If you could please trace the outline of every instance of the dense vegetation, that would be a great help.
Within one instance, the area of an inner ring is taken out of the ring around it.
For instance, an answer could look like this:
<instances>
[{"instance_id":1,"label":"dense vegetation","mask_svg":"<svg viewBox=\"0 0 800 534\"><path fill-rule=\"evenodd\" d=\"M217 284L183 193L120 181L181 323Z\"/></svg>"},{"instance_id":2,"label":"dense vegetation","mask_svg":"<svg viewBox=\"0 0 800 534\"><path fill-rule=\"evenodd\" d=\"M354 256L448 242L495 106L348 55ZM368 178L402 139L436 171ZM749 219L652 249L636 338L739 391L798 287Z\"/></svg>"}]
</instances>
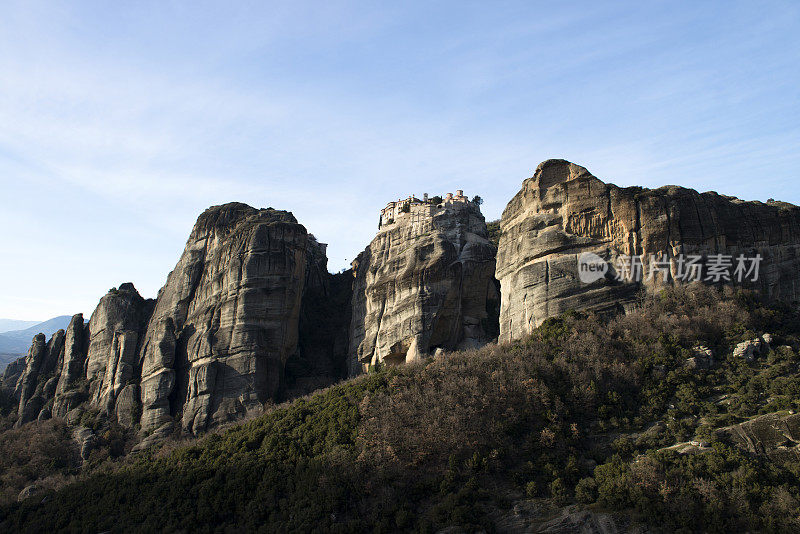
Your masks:
<instances>
[{"instance_id":1,"label":"dense vegetation","mask_svg":"<svg viewBox=\"0 0 800 534\"><path fill-rule=\"evenodd\" d=\"M800 530L800 463L796 454L773 457L746 453L715 430L763 413L800 409L800 376L797 372L800 322L792 308L764 303L750 294L697 287L668 290L642 299L636 312L612 319L573 312L546 322L523 342L451 354L419 364L383 369L282 406L259 418L185 446L150 451L93 472L58 490L1 509L5 531L40 531L49 528L76 531L132 530L169 531L263 530L268 531L433 531L449 525L492 531L494 517L520 499L534 499L553 507L578 502L597 510L611 510L670 530L732 532L745 530L791 532ZM769 352L752 362L732 357L735 344L767 332L775 336ZM717 362L708 370L686 366L698 343L712 349ZM693 439L707 441L710 446L691 455L665 447Z\"/></svg>"}]
</instances>

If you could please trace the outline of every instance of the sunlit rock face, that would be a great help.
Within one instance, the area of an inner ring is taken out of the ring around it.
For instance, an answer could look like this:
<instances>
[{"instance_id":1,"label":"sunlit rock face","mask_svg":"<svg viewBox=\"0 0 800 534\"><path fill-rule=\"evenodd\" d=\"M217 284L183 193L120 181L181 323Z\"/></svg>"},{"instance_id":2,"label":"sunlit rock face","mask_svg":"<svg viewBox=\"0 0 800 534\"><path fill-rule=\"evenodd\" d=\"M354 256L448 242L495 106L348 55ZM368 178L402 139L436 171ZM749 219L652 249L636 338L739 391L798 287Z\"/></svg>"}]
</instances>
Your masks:
<instances>
[{"instance_id":1,"label":"sunlit rock face","mask_svg":"<svg viewBox=\"0 0 800 534\"><path fill-rule=\"evenodd\" d=\"M622 188L602 182L581 166L562 160L548 160L539 165L533 177L524 181L521 189L508 204L501 219L501 234L497 257L497 277L501 285L500 340L505 341L522 338L544 320L570 310L604 310L627 307L635 301L636 292L642 287L650 289L681 281L679 258L699 254L706 272L712 255L762 257L758 281L745 277L742 285L757 289L772 297L793 301L800 301L800 208L781 202L746 202L712 192L702 194L690 189L668 186L653 190L636 187ZM607 275L591 283L582 283L578 271L578 258L583 253L595 253L608 263ZM622 257L635 257L642 267L641 281L616 281ZM651 260L666 261L656 266Z\"/></svg>"},{"instance_id":2,"label":"sunlit rock face","mask_svg":"<svg viewBox=\"0 0 800 534\"><path fill-rule=\"evenodd\" d=\"M141 375L142 429L154 429L179 417L185 430L196 433L212 424L229 420L276 396L286 358L296 350L298 332L297 325L306 272L306 258L309 246L308 234L290 213L271 209L259 210L243 204L234 203L210 208L200 216L192 231L183 254L158 296L140 351Z\"/></svg>"},{"instance_id":3,"label":"sunlit rock face","mask_svg":"<svg viewBox=\"0 0 800 534\"><path fill-rule=\"evenodd\" d=\"M436 348L451 349L477 346L491 339L493 331L491 315L497 304L497 292L494 278L495 248L489 241L484 218L475 203L463 202L438 206L428 203L411 206L408 213L401 213L390 223L382 225L377 236L353 263L354 277L350 334L350 374L356 374L371 365L382 363L395 364L417 360L433 352Z\"/></svg>"},{"instance_id":4,"label":"sunlit rock face","mask_svg":"<svg viewBox=\"0 0 800 534\"><path fill-rule=\"evenodd\" d=\"M86 324L81 314L74 316L66 331L60 331L47 342L44 335L35 336L28 358L15 363L4 376L4 387L14 387L17 402L18 424L53 416L79 422L85 414L115 421L128 429L139 426L145 439L167 436L179 427L192 434L240 416L280 397L287 358L295 356L294 380L326 385L344 375L330 360L343 361L346 348L326 352L330 340L346 347L346 328L332 330L325 313L331 310L346 318L348 311L327 306L330 278L324 244L319 243L287 212L235 203L209 208L198 218L179 261L155 301L142 298L130 282L112 289L102 298ZM298 332L302 305L319 307L316 313L307 312L306 343L298 351ZM346 287L339 300L349 303L349 291Z\"/></svg>"}]
</instances>

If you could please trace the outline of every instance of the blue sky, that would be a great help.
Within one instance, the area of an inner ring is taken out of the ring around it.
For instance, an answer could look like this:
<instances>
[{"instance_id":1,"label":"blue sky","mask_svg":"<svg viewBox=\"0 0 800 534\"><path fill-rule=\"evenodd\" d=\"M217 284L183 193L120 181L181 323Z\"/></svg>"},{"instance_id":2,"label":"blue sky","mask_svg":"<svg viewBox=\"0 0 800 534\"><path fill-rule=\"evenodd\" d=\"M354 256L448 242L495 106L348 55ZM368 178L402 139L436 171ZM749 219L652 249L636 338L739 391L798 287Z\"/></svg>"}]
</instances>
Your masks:
<instances>
[{"instance_id":1,"label":"blue sky","mask_svg":"<svg viewBox=\"0 0 800 534\"><path fill-rule=\"evenodd\" d=\"M540 161L558 156L581 164L602 179L621 185L680 185L761 200L772 197L800 204L800 2L285 2L25 2L0 3L0 244L0 317L34 319L90 311L109 288L131 280L144 296L153 297L178 259L197 214L210 205L234 201L289 210L328 247L331 271L345 267L374 236L378 210L389 200L412 193L440 194L460 188L483 197L486 219L495 218Z\"/></svg>"}]
</instances>

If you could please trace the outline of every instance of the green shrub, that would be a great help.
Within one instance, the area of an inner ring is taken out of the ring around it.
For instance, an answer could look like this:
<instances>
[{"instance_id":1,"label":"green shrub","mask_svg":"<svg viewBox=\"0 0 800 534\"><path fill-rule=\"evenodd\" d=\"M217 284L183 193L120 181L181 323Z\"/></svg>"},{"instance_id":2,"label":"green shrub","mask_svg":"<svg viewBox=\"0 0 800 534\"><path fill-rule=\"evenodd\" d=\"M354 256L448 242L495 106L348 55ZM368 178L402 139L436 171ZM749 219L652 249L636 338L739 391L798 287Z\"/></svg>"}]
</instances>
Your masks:
<instances>
[{"instance_id":1,"label":"green shrub","mask_svg":"<svg viewBox=\"0 0 800 534\"><path fill-rule=\"evenodd\" d=\"M588 477L581 479L575 487L575 497L578 502L586 504L594 503L597 499L597 484L594 478Z\"/></svg>"}]
</instances>

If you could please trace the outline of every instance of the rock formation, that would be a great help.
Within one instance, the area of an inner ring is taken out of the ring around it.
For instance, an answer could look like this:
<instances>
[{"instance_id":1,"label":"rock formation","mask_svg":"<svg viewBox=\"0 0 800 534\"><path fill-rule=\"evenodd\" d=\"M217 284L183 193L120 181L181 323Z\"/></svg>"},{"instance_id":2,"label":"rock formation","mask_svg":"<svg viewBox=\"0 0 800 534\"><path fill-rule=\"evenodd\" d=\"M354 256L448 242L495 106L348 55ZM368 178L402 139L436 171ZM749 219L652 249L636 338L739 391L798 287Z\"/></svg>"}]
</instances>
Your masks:
<instances>
[{"instance_id":1,"label":"rock formation","mask_svg":"<svg viewBox=\"0 0 800 534\"><path fill-rule=\"evenodd\" d=\"M342 376L346 351L346 329L338 326L334 334L316 335L315 330L328 318L307 311L307 341L298 352L298 334L302 304L322 301L325 312L341 323L348 310L330 309L325 303L331 287L324 244L318 243L289 212L255 208L237 203L209 208L200 216L191 233L184 252L155 301L143 299L129 282L112 289L103 297L86 325L81 314L74 316L66 332L60 331L47 344L43 334L36 337L27 358L8 367L3 384L13 384L19 423L55 416L78 422L87 411L131 429L138 424L148 437L168 435L179 421L185 431L196 433L215 423L227 421L280 396L286 361L292 355L309 366L300 372L311 385L325 385ZM338 352L321 354L321 348L339 346Z\"/></svg>"},{"instance_id":2,"label":"rock formation","mask_svg":"<svg viewBox=\"0 0 800 534\"><path fill-rule=\"evenodd\" d=\"M25 361L26 367L19 378L15 391L15 398L19 400L17 426L36 419L44 401L36 388L39 383L39 373L45 361L48 357L48 347L44 334L39 334L34 337L33 342Z\"/></svg>"},{"instance_id":3,"label":"rock formation","mask_svg":"<svg viewBox=\"0 0 800 534\"><path fill-rule=\"evenodd\" d=\"M88 347L86 342L87 330L82 314L76 314L70 321L65 334L64 355L55 394L52 412L53 416L64 417L70 410L75 408L84 400L84 396L80 389L75 387L84 377L85 360Z\"/></svg>"},{"instance_id":4,"label":"rock formation","mask_svg":"<svg viewBox=\"0 0 800 534\"><path fill-rule=\"evenodd\" d=\"M161 290L144 338L140 355L141 373L142 429L154 429L182 414L183 427L190 432L204 430L209 423L226 421L276 397L285 361L296 350L300 307L306 273L309 239L306 230L290 213L271 209L259 210L246 205L233 203L208 209L199 218L192 231L183 254Z\"/></svg>"},{"instance_id":5,"label":"rock formation","mask_svg":"<svg viewBox=\"0 0 800 534\"><path fill-rule=\"evenodd\" d=\"M124 386L137 380L134 372L136 361L136 340L152 308L152 303L139 296L132 284L127 283L113 289L101 300L87 326L81 313L73 317L66 331L58 330L47 343L43 333L35 336L23 369L16 381L14 396L18 404L16 425L20 425L37 419L44 420L52 416L63 417L88 401L107 414L111 413L116 395ZM10 366L4 377L4 385L16 370L16 366Z\"/></svg>"},{"instance_id":6,"label":"rock formation","mask_svg":"<svg viewBox=\"0 0 800 534\"><path fill-rule=\"evenodd\" d=\"M543 162L503 212L497 258L478 204L459 193L431 201L410 197L388 204L381 214L378 234L353 263L352 274L329 275L324 247L288 212L233 203L209 208L197 220L180 259L155 301L143 299L129 282L103 296L88 322L76 314L68 327L48 340L37 335L26 359L9 365L2 382L19 424L53 416L79 422L86 414L140 430L151 440L180 428L193 434L261 407L265 402L298 396L374 365L413 361L438 351L474 347L498 337L505 340L521 338L542 321L570 309L607 310L632 304L637 290L675 283L680 255L696 254L706 262L711 254L762 256L760 276L751 285L771 296L794 301L800 300L797 272L800 259L800 208L786 204L750 202L671 186L655 190L621 188L601 182L583 168L560 159ZM641 258L642 282L617 281L616 260L626 256ZM577 257L590 251L602 263L600 275L585 284L579 275ZM686 365L697 367L711 365L699 352ZM664 276L655 273L655 257L667 266Z\"/></svg>"},{"instance_id":7,"label":"rock formation","mask_svg":"<svg viewBox=\"0 0 800 534\"><path fill-rule=\"evenodd\" d=\"M323 283L314 283L313 277L307 280L303 295L299 325L299 339L297 351L287 361L285 369L282 399L289 399L305 395L347 377L348 340L351 312L351 288L353 280L352 270L329 276L325 267Z\"/></svg>"},{"instance_id":8,"label":"rock formation","mask_svg":"<svg viewBox=\"0 0 800 534\"><path fill-rule=\"evenodd\" d=\"M379 233L353 263L354 276L350 336L350 373L355 374L369 366L380 363L394 364L416 360L438 348L451 349L475 346L491 339L490 310L496 299L496 288L494 283L495 249L488 239L485 221L477 205L471 202L445 203L437 205L427 202L417 202L399 210L394 205L391 217L383 216Z\"/></svg>"},{"instance_id":9,"label":"rock formation","mask_svg":"<svg viewBox=\"0 0 800 534\"><path fill-rule=\"evenodd\" d=\"M26 357L20 357L7 365L3 373L2 380L2 387L14 391L19 378L26 368Z\"/></svg>"},{"instance_id":10,"label":"rock formation","mask_svg":"<svg viewBox=\"0 0 800 534\"><path fill-rule=\"evenodd\" d=\"M780 460L797 460L800 456L800 414L788 413L776 413L759 416L745 422L716 430L717 436L728 440L732 443L751 453L765 455Z\"/></svg>"},{"instance_id":11,"label":"rock formation","mask_svg":"<svg viewBox=\"0 0 800 534\"><path fill-rule=\"evenodd\" d=\"M523 337L543 321L571 309L599 311L623 307L633 302L639 287L651 288L685 279L679 275L686 266L678 258L693 255L702 256L699 265L707 268L713 255L761 257L759 278L746 285L773 297L789 301L800 301L800 285L797 280L800 263L800 207L778 202L745 202L735 198L673 186L650 190L637 187L622 188L600 181L582 167L563 160L548 160L539 165L533 177L524 181L521 189L503 211L497 259L497 276L501 284L500 340L506 341ZM578 271L578 257L583 253L594 253L606 262L604 276L591 283L582 283ZM621 275L624 266L619 259L630 257L641 264L641 281Z\"/></svg>"},{"instance_id":12,"label":"rock formation","mask_svg":"<svg viewBox=\"0 0 800 534\"><path fill-rule=\"evenodd\" d=\"M137 344L143 333L153 307L153 303L142 298L131 283L125 283L108 292L100 301L88 322L88 346L86 360L86 379L91 385L92 402L110 414L117 395L123 387L134 381L137 358Z\"/></svg>"}]
</instances>

